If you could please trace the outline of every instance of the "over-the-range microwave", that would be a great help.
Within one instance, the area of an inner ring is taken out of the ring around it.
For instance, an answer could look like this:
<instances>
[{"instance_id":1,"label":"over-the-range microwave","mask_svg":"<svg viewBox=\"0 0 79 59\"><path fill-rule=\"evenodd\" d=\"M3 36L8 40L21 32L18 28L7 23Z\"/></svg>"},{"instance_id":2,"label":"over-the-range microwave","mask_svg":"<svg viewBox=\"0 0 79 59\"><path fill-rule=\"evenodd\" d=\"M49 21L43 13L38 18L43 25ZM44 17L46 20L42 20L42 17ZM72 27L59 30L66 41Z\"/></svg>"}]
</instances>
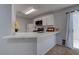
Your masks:
<instances>
[{"instance_id":1,"label":"over-the-range microwave","mask_svg":"<svg viewBox=\"0 0 79 59\"><path fill-rule=\"evenodd\" d=\"M38 26L42 26L43 22L42 20L37 20L36 22L35 20L35 25Z\"/></svg>"}]
</instances>

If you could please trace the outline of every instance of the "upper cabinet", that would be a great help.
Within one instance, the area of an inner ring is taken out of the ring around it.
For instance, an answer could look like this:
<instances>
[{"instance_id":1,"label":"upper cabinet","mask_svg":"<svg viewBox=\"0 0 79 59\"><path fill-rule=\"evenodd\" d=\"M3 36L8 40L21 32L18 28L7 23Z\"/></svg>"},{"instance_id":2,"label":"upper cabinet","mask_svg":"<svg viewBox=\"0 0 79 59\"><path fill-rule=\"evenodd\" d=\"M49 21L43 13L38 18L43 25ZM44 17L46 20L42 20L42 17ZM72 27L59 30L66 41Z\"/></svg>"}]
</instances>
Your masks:
<instances>
[{"instance_id":1,"label":"upper cabinet","mask_svg":"<svg viewBox=\"0 0 79 59\"><path fill-rule=\"evenodd\" d=\"M34 26L36 26L36 23L42 24L44 26L45 25L54 25L54 16L53 15L54 14L50 15L43 16L39 18L34 19ZM42 20L42 23L41 22Z\"/></svg>"},{"instance_id":2,"label":"upper cabinet","mask_svg":"<svg viewBox=\"0 0 79 59\"><path fill-rule=\"evenodd\" d=\"M45 16L43 17L42 18L43 25L47 25L47 17Z\"/></svg>"},{"instance_id":3,"label":"upper cabinet","mask_svg":"<svg viewBox=\"0 0 79 59\"><path fill-rule=\"evenodd\" d=\"M54 16L53 15L49 15L48 17L47 15L47 25L54 25Z\"/></svg>"}]
</instances>

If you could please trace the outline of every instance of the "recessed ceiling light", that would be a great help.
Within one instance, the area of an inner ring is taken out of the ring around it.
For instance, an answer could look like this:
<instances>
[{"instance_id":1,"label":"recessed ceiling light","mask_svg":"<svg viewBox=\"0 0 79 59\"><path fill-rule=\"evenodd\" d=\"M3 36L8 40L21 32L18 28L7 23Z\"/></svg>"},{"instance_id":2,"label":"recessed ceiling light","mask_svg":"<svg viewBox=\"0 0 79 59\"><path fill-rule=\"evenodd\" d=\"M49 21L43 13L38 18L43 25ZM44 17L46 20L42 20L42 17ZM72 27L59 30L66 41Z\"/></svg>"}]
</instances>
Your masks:
<instances>
[{"instance_id":1,"label":"recessed ceiling light","mask_svg":"<svg viewBox=\"0 0 79 59\"><path fill-rule=\"evenodd\" d=\"M31 8L26 9L24 12L27 16L29 14L36 11L36 9L35 9L31 7Z\"/></svg>"}]
</instances>

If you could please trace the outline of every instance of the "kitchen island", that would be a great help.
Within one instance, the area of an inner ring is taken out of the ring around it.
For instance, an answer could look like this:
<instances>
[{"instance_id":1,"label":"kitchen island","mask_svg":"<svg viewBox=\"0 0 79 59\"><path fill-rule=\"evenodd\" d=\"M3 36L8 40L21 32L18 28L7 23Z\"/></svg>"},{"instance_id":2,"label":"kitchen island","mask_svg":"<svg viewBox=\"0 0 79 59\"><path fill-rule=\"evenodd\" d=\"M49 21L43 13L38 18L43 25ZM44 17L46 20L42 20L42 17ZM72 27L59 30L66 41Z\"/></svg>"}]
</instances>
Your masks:
<instances>
[{"instance_id":1,"label":"kitchen island","mask_svg":"<svg viewBox=\"0 0 79 59\"><path fill-rule=\"evenodd\" d=\"M57 32L47 32L43 33L31 32L27 32L25 33L16 33L12 35L9 35L2 38L5 39L27 39L25 40L29 39L28 40L32 39L36 39L36 43L38 44L34 45L38 48L36 49L37 51L36 52L38 53L33 53L39 55L43 55L53 47L55 46L56 42L56 33L59 33Z\"/></svg>"}]
</instances>

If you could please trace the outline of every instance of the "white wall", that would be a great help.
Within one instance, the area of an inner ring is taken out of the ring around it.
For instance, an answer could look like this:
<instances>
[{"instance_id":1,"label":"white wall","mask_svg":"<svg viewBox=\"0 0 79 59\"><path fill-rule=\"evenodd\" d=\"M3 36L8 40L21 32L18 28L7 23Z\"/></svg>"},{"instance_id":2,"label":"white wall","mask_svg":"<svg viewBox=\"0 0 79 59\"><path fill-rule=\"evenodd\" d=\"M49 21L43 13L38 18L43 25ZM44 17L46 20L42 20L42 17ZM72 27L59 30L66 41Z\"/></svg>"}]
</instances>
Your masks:
<instances>
[{"instance_id":1,"label":"white wall","mask_svg":"<svg viewBox=\"0 0 79 59\"><path fill-rule=\"evenodd\" d=\"M57 43L61 45L62 43L62 39L65 39L66 37L66 14L65 13L70 11L79 10L79 5L72 7L61 10L54 13L55 18L54 16L55 20L55 27L56 25L59 29L60 33L58 34L57 35Z\"/></svg>"},{"instance_id":2,"label":"white wall","mask_svg":"<svg viewBox=\"0 0 79 59\"><path fill-rule=\"evenodd\" d=\"M0 54L3 54L6 50L6 45L5 47L6 43L5 41L7 40L3 40L2 37L6 35L9 35L10 33L11 27L10 29L11 25L11 5L0 5Z\"/></svg>"},{"instance_id":3,"label":"white wall","mask_svg":"<svg viewBox=\"0 0 79 59\"><path fill-rule=\"evenodd\" d=\"M54 22L56 23L54 23L57 28L59 28L59 32L56 36L57 40L57 44L61 44L60 45L62 44L62 39L65 39L66 25L66 17L65 12L59 12L54 14L55 18L54 16L55 20Z\"/></svg>"},{"instance_id":4,"label":"white wall","mask_svg":"<svg viewBox=\"0 0 79 59\"><path fill-rule=\"evenodd\" d=\"M36 39L3 39L1 38L7 35L10 35L11 33L11 5L0 5L0 54L4 54L2 55L7 54L21 54L19 55L24 54L36 54L36 46L37 48L36 43Z\"/></svg>"}]
</instances>

